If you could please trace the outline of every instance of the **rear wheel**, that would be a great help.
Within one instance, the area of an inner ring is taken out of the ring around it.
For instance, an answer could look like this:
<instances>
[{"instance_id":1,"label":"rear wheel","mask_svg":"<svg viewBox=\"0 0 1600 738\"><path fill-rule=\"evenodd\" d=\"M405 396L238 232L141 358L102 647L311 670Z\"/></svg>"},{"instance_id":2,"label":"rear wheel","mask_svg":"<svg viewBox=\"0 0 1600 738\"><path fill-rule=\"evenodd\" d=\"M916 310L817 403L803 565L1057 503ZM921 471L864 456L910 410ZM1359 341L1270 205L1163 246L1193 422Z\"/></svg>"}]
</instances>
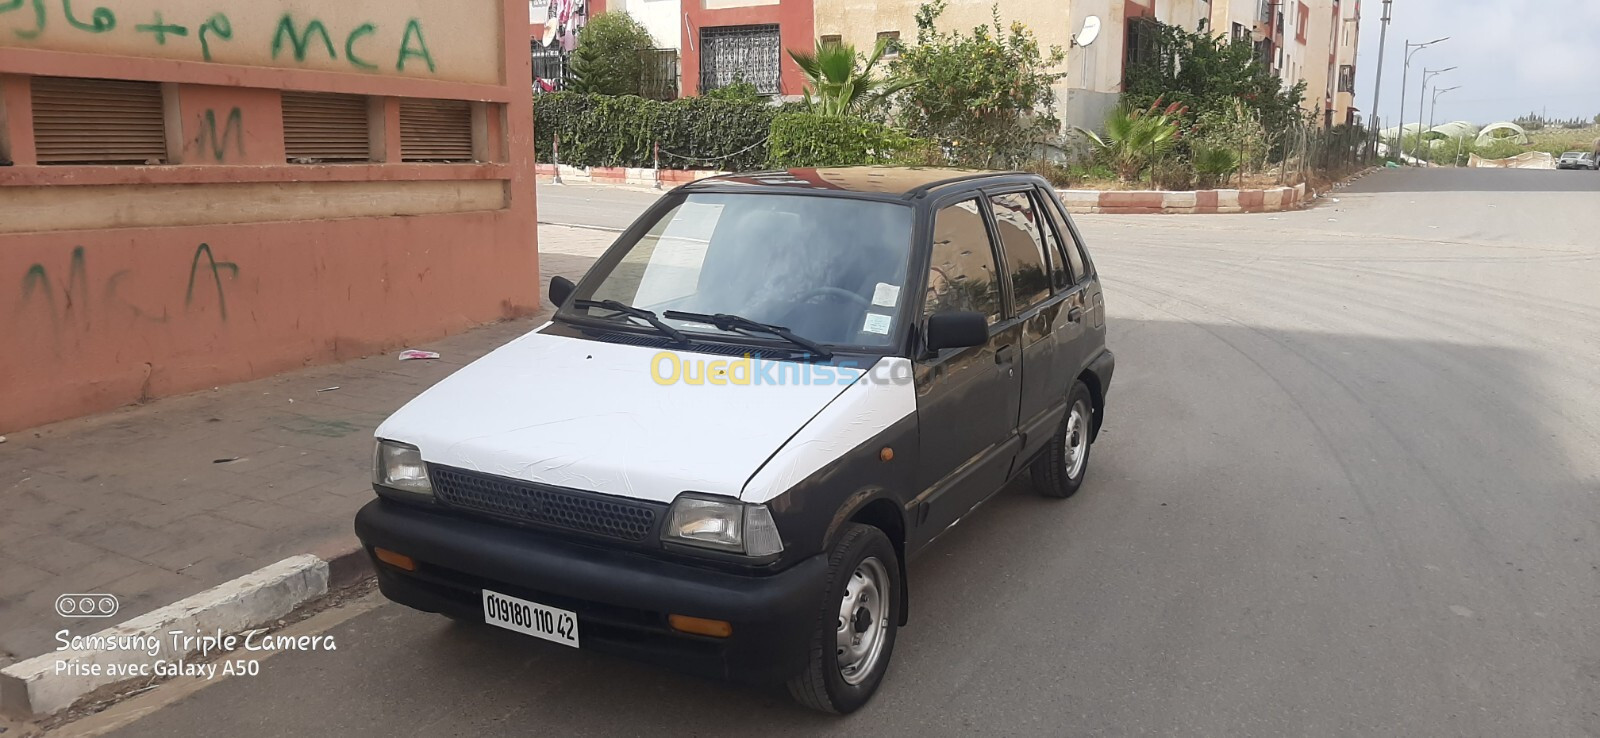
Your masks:
<instances>
[{"instance_id":1,"label":"rear wheel","mask_svg":"<svg viewBox=\"0 0 1600 738\"><path fill-rule=\"evenodd\" d=\"M896 551L884 532L874 527L851 522L829 555L829 572L817 623L810 640L810 656L805 670L787 683L792 696L800 703L815 710L848 715L868 702L886 674L897 632L901 585Z\"/></svg>"},{"instance_id":2,"label":"rear wheel","mask_svg":"<svg viewBox=\"0 0 1600 738\"><path fill-rule=\"evenodd\" d=\"M1035 487L1044 497L1069 498L1081 487L1087 471L1094 420L1092 400L1087 386L1080 381L1075 382L1068 398L1068 412L1050 445L1034 463L1031 470Z\"/></svg>"}]
</instances>

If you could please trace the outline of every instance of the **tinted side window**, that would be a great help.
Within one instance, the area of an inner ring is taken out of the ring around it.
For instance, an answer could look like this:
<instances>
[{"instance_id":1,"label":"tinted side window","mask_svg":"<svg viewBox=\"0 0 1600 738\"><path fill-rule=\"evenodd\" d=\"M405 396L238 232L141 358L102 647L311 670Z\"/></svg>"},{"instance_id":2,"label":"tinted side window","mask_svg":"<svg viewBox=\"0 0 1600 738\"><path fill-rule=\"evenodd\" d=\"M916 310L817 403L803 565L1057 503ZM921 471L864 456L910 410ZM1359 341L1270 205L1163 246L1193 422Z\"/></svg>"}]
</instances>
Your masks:
<instances>
[{"instance_id":1,"label":"tinted side window","mask_svg":"<svg viewBox=\"0 0 1600 738\"><path fill-rule=\"evenodd\" d=\"M999 322L1002 312L1000 290L996 266L985 223L976 200L969 200L941 209L935 216L928 285L924 308L924 317L940 312L957 311L975 311L985 314L991 324Z\"/></svg>"},{"instance_id":2,"label":"tinted side window","mask_svg":"<svg viewBox=\"0 0 1600 738\"><path fill-rule=\"evenodd\" d=\"M1051 215L1049 220L1059 239L1059 247L1064 249L1071 267L1071 281L1075 282L1086 278L1086 261L1082 253L1081 246L1073 236L1072 232L1066 228L1066 216L1055 203L1053 199L1042 193L1037 193L1038 197L1045 203L1045 208Z\"/></svg>"},{"instance_id":3,"label":"tinted side window","mask_svg":"<svg viewBox=\"0 0 1600 738\"><path fill-rule=\"evenodd\" d=\"M1026 192L995 195L988 200L996 223L998 236L1010 272L1017 313L1049 299L1051 289L1044 237L1039 214Z\"/></svg>"}]
</instances>

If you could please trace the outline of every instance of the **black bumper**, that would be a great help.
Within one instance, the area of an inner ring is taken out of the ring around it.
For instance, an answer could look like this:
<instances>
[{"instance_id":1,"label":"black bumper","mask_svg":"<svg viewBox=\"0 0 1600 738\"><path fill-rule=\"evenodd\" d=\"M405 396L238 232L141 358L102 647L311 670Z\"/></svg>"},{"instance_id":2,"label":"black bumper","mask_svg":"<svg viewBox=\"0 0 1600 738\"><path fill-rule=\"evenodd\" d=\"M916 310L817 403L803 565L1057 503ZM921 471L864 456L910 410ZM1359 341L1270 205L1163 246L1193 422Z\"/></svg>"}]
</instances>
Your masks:
<instances>
[{"instance_id":1,"label":"black bumper","mask_svg":"<svg viewBox=\"0 0 1600 738\"><path fill-rule=\"evenodd\" d=\"M481 621L483 588L578 613L581 648L626 656L709 677L760 683L783 681L803 669L825 582L826 562L822 556L811 557L775 575L749 576L655 558L638 552L584 545L506 526L439 513L378 498L358 511L354 529L369 553L379 546L414 558L417 571L407 572L374 560L380 590L389 599L414 608ZM667 625L669 613L731 622L732 637L715 638L678 633ZM553 646L529 637L529 648Z\"/></svg>"}]
</instances>

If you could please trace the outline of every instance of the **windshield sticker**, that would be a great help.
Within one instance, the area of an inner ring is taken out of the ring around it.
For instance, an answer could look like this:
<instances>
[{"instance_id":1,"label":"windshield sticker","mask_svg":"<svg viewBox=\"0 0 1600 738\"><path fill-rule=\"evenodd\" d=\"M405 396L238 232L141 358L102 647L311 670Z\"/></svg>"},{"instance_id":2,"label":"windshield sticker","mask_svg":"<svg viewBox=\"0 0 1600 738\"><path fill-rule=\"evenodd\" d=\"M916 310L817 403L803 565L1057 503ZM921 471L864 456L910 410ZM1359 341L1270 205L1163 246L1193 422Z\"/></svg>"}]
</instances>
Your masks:
<instances>
[{"instance_id":1,"label":"windshield sticker","mask_svg":"<svg viewBox=\"0 0 1600 738\"><path fill-rule=\"evenodd\" d=\"M866 332L882 335L888 334L891 323L891 316L873 313L866 314L866 318L862 330Z\"/></svg>"},{"instance_id":2,"label":"windshield sticker","mask_svg":"<svg viewBox=\"0 0 1600 738\"><path fill-rule=\"evenodd\" d=\"M872 301L873 306L892 307L897 306L900 287L884 283L878 283L877 282Z\"/></svg>"}]
</instances>

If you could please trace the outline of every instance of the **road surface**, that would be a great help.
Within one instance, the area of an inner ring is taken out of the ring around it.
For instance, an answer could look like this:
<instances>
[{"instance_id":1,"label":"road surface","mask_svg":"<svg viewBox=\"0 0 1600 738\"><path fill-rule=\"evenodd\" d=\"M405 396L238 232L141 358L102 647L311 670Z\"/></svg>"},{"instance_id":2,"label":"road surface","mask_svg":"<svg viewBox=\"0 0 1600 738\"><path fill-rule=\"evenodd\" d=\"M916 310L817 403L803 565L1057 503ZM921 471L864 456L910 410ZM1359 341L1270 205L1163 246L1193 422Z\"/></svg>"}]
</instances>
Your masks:
<instances>
[{"instance_id":1,"label":"road surface","mask_svg":"<svg viewBox=\"0 0 1600 738\"><path fill-rule=\"evenodd\" d=\"M350 736L704 734L797 735L1600 735L1600 173L1429 170L1378 172L1310 211L1267 216L1080 217L1103 276L1119 368L1085 490L1068 502L1044 500L1017 483L911 565L911 621L898 640L893 670L873 704L846 720L805 713L778 690L735 688L413 612L372 597L328 614L339 651L273 656L256 677L227 679L196 691L157 688L97 718L119 736ZM649 198L574 187L544 199L541 219L620 225Z\"/></svg>"}]
</instances>

